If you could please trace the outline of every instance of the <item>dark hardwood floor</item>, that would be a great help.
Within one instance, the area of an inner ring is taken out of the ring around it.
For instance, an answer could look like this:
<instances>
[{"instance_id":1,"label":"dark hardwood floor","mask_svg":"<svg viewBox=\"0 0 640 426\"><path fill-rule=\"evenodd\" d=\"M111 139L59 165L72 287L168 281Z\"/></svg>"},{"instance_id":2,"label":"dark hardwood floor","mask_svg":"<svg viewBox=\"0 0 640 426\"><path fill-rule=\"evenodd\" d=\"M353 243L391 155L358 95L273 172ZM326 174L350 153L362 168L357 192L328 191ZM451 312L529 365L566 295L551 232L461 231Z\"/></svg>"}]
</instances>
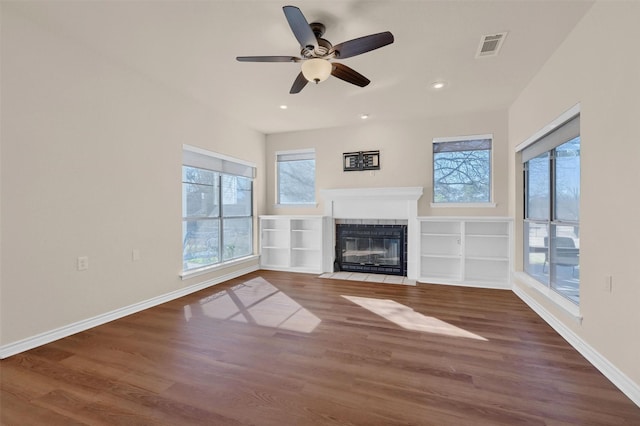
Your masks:
<instances>
[{"instance_id":1,"label":"dark hardwood floor","mask_svg":"<svg viewBox=\"0 0 640 426\"><path fill-rule=\"evenodd\" d=\"M640 408L635 405L510 291L427 285L414 287L322 279L310 275L259 271L1 361L1 420L4 425L327 425L640 425Z\"/></svg>"}]
</instances>

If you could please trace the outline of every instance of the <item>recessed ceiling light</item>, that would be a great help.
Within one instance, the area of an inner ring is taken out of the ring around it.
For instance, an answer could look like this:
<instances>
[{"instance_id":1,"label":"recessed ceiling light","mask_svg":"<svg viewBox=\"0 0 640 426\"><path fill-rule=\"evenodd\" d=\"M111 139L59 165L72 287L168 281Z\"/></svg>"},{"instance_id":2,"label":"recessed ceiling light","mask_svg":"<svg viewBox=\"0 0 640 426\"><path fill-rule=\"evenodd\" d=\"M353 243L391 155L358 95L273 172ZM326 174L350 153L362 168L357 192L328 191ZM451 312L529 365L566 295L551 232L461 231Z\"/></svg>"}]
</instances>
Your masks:
<instances>
[{"instance_id":1,"label":"recessed ceiling light","mask_svg":"<svg viewBox=\"0 0 640 426\"><path fill-rule=\"evenodd\" d=\"M282 104L284 105L280 105L280 109L286 110L288 107L289 106Z\"/></svg>"},{"instance_id":2,"label":"recessed ceiling light","mask_svg":"<svg viewBox=\"0 0 640 426\"><path fill-rule=\"evenodd\" d=\"M431 84L431 86L432 88L438 90L443 88L446 86L446 82L442 81L436 81Z\"/></svg>"},{"instance_id":3,"label":"recessed ceiling light","mask_svg":"<svg viewBox=\"0 0 640 426\"><path fill-rule=\"evenodd\" d=\"M360 117L363 120L365 120L369 118L369 114L361 114Z\"/></svg>"}]
</instances>

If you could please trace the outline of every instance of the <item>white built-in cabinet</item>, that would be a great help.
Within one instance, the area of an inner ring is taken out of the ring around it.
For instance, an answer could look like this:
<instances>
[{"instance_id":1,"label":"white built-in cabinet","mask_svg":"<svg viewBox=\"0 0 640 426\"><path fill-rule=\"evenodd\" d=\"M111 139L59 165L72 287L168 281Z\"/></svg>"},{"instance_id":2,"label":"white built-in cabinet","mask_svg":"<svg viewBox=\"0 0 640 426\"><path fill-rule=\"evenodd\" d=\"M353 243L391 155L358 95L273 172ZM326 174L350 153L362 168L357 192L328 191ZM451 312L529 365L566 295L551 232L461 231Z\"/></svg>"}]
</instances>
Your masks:
<instances>
[{"instance_id":1,"label":"white built-in cabinet","mask_svg":"<svg viewBox=\"0 0 640 426\"><path fill-rule=\"evenodd\" d=\"M419 282L429 283L452 284L498 288L509 288L511 268L511 234L512 222L510 218L452 217L419 217L420 244Z\"/></svg>"},{"instance_id":2,"label":"white built-in cabinet","mask_svg":"<svg viewBox=\"0 0 640 426\"><path fill-rule=\"evenodd\" d=\"M261 256L260 264L262 269L315 273L322 273L324 245L323 240L327 218L322 216L298 216L270 215L268 216L260 216L260 240Z\"/></svg>"}]
</instances>

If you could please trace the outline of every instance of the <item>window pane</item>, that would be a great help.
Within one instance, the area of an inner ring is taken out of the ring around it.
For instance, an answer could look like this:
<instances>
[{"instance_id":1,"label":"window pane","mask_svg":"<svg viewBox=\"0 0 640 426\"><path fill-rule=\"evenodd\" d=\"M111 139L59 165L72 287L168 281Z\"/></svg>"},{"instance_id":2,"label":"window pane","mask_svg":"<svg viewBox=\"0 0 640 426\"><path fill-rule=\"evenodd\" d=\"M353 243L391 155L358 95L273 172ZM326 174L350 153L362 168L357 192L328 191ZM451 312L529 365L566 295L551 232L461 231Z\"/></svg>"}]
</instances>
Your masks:
<instances>
[{"instance_id":1,"label":"window pane","mask_svg":"<svg viewBox=\"0 0 640 426\"><path fill-rule=\"evenodd\" d=\"M245 171L253 177L253 168L229 160L197 153L197 155L185 156L186 161L198 162L198 164L185 163L182 168L183 254L183 272L219 264L226 260L247 256L253 254L252 203L252 177L236 174ZM215 171L208 168L211 167L222 167ZM204 168L199 168L202 163Z\"/></svg>"},{"instance_id":2,"label":"window pane","mask_svg":"<svg viewBox=\"0 0 640 426\"><path fill-rule=\"evenodd\" d=\"M552 236L550 250L551 256L551 287L558 292L576 303L579 302L579 226L568 226L552 225Z\"/></svg>"},{"instance_id":3,"label":"window pane","mask_svg":"<svg viewBox=\"0 0 640 426\"><path fill-rule=\"evenodd\" d=\"M526 217L530 219L549 220L550 194L550 166L549 153L545 153L532 159L527 162L527 212Z\"/></svg>"},{"instance_id":4,"label":"window pane","mask_svg":"<svg viewBox=\"0 0 640 426\"><path fill-rule=\"evenodd\" d=\"M294 204L315 203L315 160L299 160L297 161L284 161L278 162L278 204Z\"/></svg>"},{"instance_id":5,"label":"window pane","mask_svg":"<svg viewBox=\"0 0 640 426\"><path fill-rule=\"evenodd\" d=\"M465 140L442 142L434 142L433 147L433 152L436 153L443 152L462 151L485 150L491 150L491 139L468 139L470 140Z\"/></svg>"},{"instance_id":6,"label":"window pane","mask_svg":"<svg viewBox=\"0 0 640 426\"><path fill-rule=\"evenodd\" d=\"M525 210L524 233L524 268L527 273L547 287L575 303L579 304L579 212L580 190L580 151L579 118L576 117L546 135L524 150L522 154L525 170Z\"/></svg>"},{"instance_id":7,"label":"window pane","mask_svg":"<svg viewBox=\"0 0 640 426\"><path fill-rule=\"evenodd\" d=\"M219 249L219 219L207 219L203 220L189 220L183 221L183 270L189 270L220 262Z\"/></svg>"},{"instance_id":8,"label":"window pane","mask_svg":"<svg viewBox=\"0 0 640 426\"><path fill-rule=\"evenodd\" d=\"M207 185L214 185L217 180L217 172L212 171L188 166L183 166L183 172L182 181L185 183L195 183Z\"/></svg>"},{"instance_id":9,"label":"window pane","mask_svg":"<svg viewBox=\"0 0 640 426\"><path fill-rule=\"evenodd\" d=\"M218 191L218 182L217 173L202 169L187 167L183 167L183 186L182 195L183 217L215 217L219 215Z\"/></svg>"},{"instance_id":10,"label":"window pane","mask_svg":"<svg viewBox=\"0 0 640 426\"><path fill-rule=\"evenodd\" d=\"M546 223L524 222L524 252L525 256L524 261L524 266L525 272L545 285L549 286L549 268L548 255L549 251L548 244L548 226Z\"/></svg>"},{"instance_id":11,"label":"window pane","mask_svg":"<svg viewBox=\"0 0 640 426\"><path fill-rule=\"evenodd\" d=\"M250 216L245 218L230 218L224 219L223 234L223 260L228 260L249 255L251 255L253 251L252 236L252 219Z\"/></svg>"},{"instance_id":12,"label":"window pane","mask_svg":"<svg viewBox=\"0 0 640 426\"><path fill-rule=\"evenodd\" d=\"M434 152L434 203L463 203L490 202L490 150L467 150L465 151L454 151Z\"/></svg>"},{"instance_id":13,"label":"window pane","mask_svg":"<svg viewBox=\"0 0 640 426\"><path fill-rule=\"evenodd\" d=\"M237 176L227 175L222 175L222 190L223 212L223 217L251 216L252 212L252 183L251 179Z\"/></svg>"},{"instance_id":14,"label":"window pane","mask_svg":"<svg viewBox=\"0 0 640 426\"><path fill-rule=\"evenodd\" d=\"M580 181L580 137L576 137L570 141L556 148L555 175L555 220L570 221L576 222L579 221Z\"/></svg>"}]
</instances>

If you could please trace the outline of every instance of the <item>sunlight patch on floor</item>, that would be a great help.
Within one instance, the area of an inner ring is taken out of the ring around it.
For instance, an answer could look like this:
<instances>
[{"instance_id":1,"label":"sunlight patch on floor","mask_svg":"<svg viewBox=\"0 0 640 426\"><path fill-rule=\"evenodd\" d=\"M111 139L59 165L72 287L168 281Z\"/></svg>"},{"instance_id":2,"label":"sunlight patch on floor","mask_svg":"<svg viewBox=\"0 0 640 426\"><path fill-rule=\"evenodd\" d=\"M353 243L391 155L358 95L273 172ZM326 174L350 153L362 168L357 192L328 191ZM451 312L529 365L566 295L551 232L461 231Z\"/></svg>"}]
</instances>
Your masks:
<instances>
[{"instance_id":1,"label":"sunlight patch on floor","mask_svg":"<svg viewBox=\"0 0 640 426\"><path fill-rule=\"evenodd\" d=\"M399 326L408 330L424 332L456 337L463 337L477 340L488 341L483 337L433 317L427 316L415 311L409 307L392 300L386 299L378 299L365 297L349 296L343 295L342 297L394 323Z\"/></svg>"},{"instance_id":2,"label":"sunlight patch on floor","mask_svg":"<svg viewBox=\"0 0 640 426\"><path fill-rule=\"evenodd\" d=\"M187 321L202 314L207 317L288 330L310 333L321 323L321 319L316 316L264 279L259 276L243 283L217 293L201 300L197 303L185 306L184 313Z\"/></svg>"}]
</instances>

